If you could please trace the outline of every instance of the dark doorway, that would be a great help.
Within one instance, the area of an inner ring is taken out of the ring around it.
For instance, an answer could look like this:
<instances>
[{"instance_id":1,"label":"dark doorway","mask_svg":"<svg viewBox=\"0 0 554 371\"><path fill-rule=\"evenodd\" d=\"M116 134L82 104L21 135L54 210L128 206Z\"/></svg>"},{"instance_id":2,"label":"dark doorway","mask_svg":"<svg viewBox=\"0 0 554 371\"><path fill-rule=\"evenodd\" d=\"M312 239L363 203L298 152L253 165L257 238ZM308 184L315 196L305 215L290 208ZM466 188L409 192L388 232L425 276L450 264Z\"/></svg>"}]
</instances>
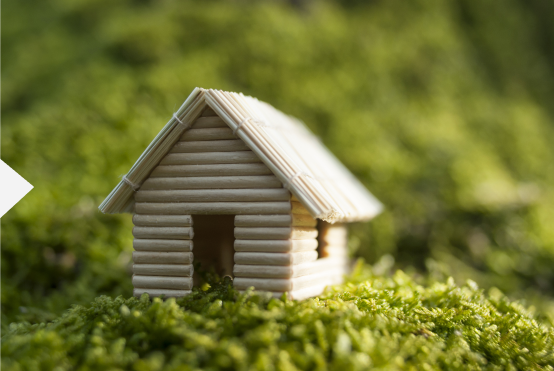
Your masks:
<instances>
[{"instance_id":1,"label":"dark doorway","mask_svg":"<svg viewBox=\"0 0 554 371\"><path fill-rule=\"evenodd\" d=\"M202 280L201 277L207 273L214 272L221 277L226 275L233 276L234 254L234 215L192 215L194 232L193 241L193 250L195 270L194 279L195 286L200 284Z\"/></svg>"}]
</instances>

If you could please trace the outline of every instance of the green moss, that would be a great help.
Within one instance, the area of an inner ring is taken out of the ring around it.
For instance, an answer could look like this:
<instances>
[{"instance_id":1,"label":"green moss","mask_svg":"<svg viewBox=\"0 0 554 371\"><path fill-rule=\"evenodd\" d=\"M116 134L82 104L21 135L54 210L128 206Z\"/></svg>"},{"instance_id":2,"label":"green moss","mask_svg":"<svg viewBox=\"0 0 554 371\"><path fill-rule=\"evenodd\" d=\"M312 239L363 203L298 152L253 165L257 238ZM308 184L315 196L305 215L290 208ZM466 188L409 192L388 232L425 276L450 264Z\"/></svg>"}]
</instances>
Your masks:
<instances>
[{"instance_id":1,"label":"green moss","mask_svg":"<svg viewBox=\"0 0 554 371\"><path fill-rule=\"evenodd\" d=\"M418 285L411 277L399 270L392 277L372 276L368 267L360 264L349 283L336 287L321 297L299 302L273 299L263 293L249 292L241 295L233 290L228 280L213 285L206 291L198 290L185 299L151 300L145 294L141 298L99 297L88 307L76 306L49 324L12 324L2 338L3 369L75 369L194 370L290 370L305 369L362 370L371 367L390 370L401 369L554 369L554 329L540 325L522 305L510 301L496 289L487 295L472 282L457 287L452 280L427 286Z\"/></svg>"},{"instance_id":2,"label":"green moss","mask_svg":"<svg viewBox=\"0 0 554 371\"><path fill-rule=\"evenodd\" d=\"M2 329L15 322L37 323L54 320L73 305L86 305L99 296L130 296L131 221L129 215L101 215L96 208L195 86L241 91L271 103L283 111L301 117L343 163L387 206L385 212L370 223L351 226L351 251L374 264L383 275L396 267L441 282L451 275L458 283L470 278L484 288L497 287L511 298L525 298L536 307L539 319L546 323L554 321L554 153L551 146L554 135L554 8L546 1L434 0L250 2L248 8L240 1L181 1L109 0L4 1L2 5L2 158L36 187L2 219ZM54 364L85 362L83 353L76 350L78 335L84 344L93 344L93 321L76 322L88 309L78 308L41 330L20 323L21 335L7 335L5 354L30 362L48 356ZM428 363L452 361L457 338L428 327L437 336L393 332L393 309L366 317L371 335L382 319L382 331L368 351L374 365L415 360L429 347ZM327 349L312 362L340 362L329 349L348 342L339 333L348 327L337 322L333 333L301 353ZM286 346L283 354L276 348L254 359L251 364L283 365L300 362ZM469 348L461 342L459 351L480 354L491 364L499 348L489 354L473 339ZM155 364L171 357L166 350L156 354L148 345L140 361ZM271 314L268 302L250 298L240 307ZM223 337L240 359L247 336ZM207 299L206 308L189 304L183 318L200 314L215 302ZM425 315L404 308L397 313L410 313L398 323L410 323ZM322 316L320 324L306 325L314 334L330 331ZM122 305L104 298L94 306L100 310ZM476 310L493 301L474 294ZM293 326L275 333L297 333L308 330ZM316 302L286 304L296 311ZM498 357L522 365L514 354ZM365 294L363 286L342 289ZM332 310L325 306L316 313L332 315ZM430 298L432 283L420 291ZM106 350L119 355L120 343ZM206 355L215 335L207 335ZM424 345L400 347L410 340ZM122 337L106 323L115 340ZM386 278L372 278L374 288ZM125 305L132 309L140 303L132 300ZM113 362L109 355L94 362ZM87 358L99 351L87 347ZM350 360L365 363L362 355ZM405 349L420 349L411 356ZM379 359L380 350L391 352ZM399 285L399 292L411 290Z\"/></svg>"}]
</instances>

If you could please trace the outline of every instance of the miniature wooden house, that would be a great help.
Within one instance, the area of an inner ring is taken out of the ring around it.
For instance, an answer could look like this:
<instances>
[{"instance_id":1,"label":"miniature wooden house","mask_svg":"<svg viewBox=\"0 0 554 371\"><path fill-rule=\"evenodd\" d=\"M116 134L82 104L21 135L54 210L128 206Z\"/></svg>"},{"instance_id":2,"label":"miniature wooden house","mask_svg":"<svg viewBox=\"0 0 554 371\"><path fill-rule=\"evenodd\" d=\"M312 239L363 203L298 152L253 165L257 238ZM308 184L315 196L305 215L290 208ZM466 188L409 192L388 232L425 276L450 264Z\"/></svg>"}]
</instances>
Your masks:
<instances>
[{"instance_id":1,"label":"miniature wooden house","mask_svg":"<svg viewBox=\"0 0 554 371\"><path fill-rule=\"evenodd\" d=\"M134 225L133 282L135 296L146 292L151 295L182 296L189 294L195 281L193 263L200 262L202 269L211 267L221 275L233 275L233 285L241 291L252 286L259 290L269 291L280 297L286 291L292 299L300 299L320 294L327 285L340 283L348 268L346 223L370 219L380 212L381 205L300 121L286 115L267 104L241 94L196 88L144 152L128 173L100 206L103 213L132 212Z\"/></svg>"}]
</instances>

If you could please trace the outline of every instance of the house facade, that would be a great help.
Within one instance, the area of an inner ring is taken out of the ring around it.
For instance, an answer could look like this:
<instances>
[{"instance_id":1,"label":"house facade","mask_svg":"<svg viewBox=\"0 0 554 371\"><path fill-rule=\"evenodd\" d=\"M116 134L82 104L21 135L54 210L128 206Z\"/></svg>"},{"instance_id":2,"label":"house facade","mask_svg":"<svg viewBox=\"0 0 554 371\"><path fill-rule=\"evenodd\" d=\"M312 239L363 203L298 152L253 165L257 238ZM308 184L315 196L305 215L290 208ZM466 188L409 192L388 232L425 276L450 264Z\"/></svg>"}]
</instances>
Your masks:
<instances>
[{"instance_id":1,"label":"house facade","mask_svg":"<svg viewBox=\"0 0 554 371\"><path fill-rule=\"evenodd\" d=\"M381 211L381 205L299 121L283 114L267 104L241 94L212 90L196 89L145 151L129 172L101 205L100 210L106 213L132 212L134 225L133 282L135 296L147 293L152 296L180 297L189 294L202 277L193 267L233 277L233 285L241 291L251 287L281 296L285 291L293 300L319 295L327 285L339 283L348 269L347 234L345 223L370 219Z\"/></svg>"}]
</instances>

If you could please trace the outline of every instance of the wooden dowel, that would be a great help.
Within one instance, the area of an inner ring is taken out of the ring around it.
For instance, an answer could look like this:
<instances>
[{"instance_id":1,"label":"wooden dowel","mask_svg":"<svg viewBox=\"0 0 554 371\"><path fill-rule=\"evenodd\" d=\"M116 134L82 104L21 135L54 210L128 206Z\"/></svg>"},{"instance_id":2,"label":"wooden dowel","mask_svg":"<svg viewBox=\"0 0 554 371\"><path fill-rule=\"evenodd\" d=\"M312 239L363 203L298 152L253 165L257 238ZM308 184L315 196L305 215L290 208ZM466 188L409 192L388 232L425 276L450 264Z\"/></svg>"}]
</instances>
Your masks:
<instances>
[{"instance_id":1,"label":"wooden dowel","mask_svg":"<svg viewBox=\"0 0 554 371\"><path fill-rule=\"evenodd\" d=\"M282 253L306 251L312 251L316 249L318 245L317 239L309 239L307 240L235 240L234 245L235 252L261 252Z\"/></svg>"},{"instance_id":2,"label":"wooden dowel","mask_svg":"<svg viewBox=\"0 0 554 371\"><path fill-rule=\"evenodd\" d=\"M290 215L243 215L235 217L235 227L286 227L290 226L301 227L315 227L318 222L309 215L294 214Z\"/></svg>"},{"instance_id":3,"label":"wooden dowel","mask_svg":"<svg viewBox=\"0 0 554 371\"><path fill-rule=\"evenodd\" d=\"M310 213L300 202L296 202L292 201L291 203L292 205L292 213L295 214L306 215L310 215Z\"/></svg>"},{"instance_id":4,"label":"wooden dowel","mask_svg":"<svg viewBox=\"0 0 554 371\"><path fill-rule=\"evenodd\" d=\"M292 215L240 215L235 217L235 227L290 227L292 224Z\"/></svg>"},{"instance_id":5,"label":"wooden dowel","mask_svg":"<svg viewBox=\"0 0 554 371\"><path fill-rule=\"evenodd\" d=\"M133 264L133 273L137 275L150 276L164 276L187 277L193 277L194 269L192 264L185 265L177 264Z\"/></svg>"},{"instance_id":6,"label":"wooden dowel","mask_svg":"<svg viewBox=\"0 0 554 371\"><path fill-rule=\"evenodd\" d=\"M183 297L188 295L193 292L190 290L179 290L157 289L152 289L136 288L133 290L133 294L135 297L139 297L145 293L146 293L151 297L158 297L162 296L167 297Z\"/></svg>"},{"instance_id":7,"label":"wooden dowel","mask_svg":"<svg viewBox=\"0 0 554 371\"><path fill-rule=\"evenodd\" d=\"M179 109L176 115L184 125L177 124L177 119L173 118L168 122L150 145L146 149L126 175L126 179L133 183L141 183L146 179L153 169L169 151L179 139L189 123L191 123L199 117L206 105L205 98L205 90L196 88ZM100 208L104 213L115 213L132 211L134 189L130 185L122 180L101 205Z\"/></svg>"},{"instance_id":8,"label":"wooden dowel","mask_svg":"<svg viewBox=\"0 0 554 371\"><path fill-rule=\"evenodd\" d=\"M290 239L294 240L309 239L315 239L317 236L317 229L308 227L235 227L234 233L235 239L248 240L285 240Z\"/></svg>"},{"instance_id":9,"label":"wooden dowel","mask_svg":"<svg viewBox=\"0 0 554 371\"><path fill-rule=\"evenodd\" d=\"M255 163L261 163L261 160L251 151L239 151L237 152L213 152L191 153L170 153L161 161L160 165L182 165L215 164L232 164Z\"/></svg>"},{"instance_id":10,"label":"wooden dowel","mask_svg":"<svg viewBox=\"0 0 554 371\"><path fill-rule=\"evenodd\" d=\"M191 215L143 215L135 214L132 219L134 226L142 226L165 227L189 227L193 225L193 221Z\"/></svg>"},{"instance_id":11,"label":"wooden dowel","mask_svg":"<svg viewBox=\"0 0 554 371\"><path fill-rule=\"evenodd\" d=\"M284 266L260 265L247 265L235 264L233 271L234 276L239 277L264 278L292 278L299 277L311 274L326 272L331 273L336 272L346 275L347 259L343 258L322 258L311 262L296 265Z\"/></svg>"},{"instance_id":12,"label":"wooden dowel","mask_svg":"<svg viewBox=\"0 0 554 371\"><path fill-rule=\"evenodd\" d=\"M162 177L194 177L231 176L269 175L272 175L271 171L263 163L252 163L248 164L218 164L196 165L161 165L155 168L151 175L151 178Z\"/></svg>"},{"instance_id":13,"label":"wooden dowel","mask_svg":"<svg viewBox=\"0 0 554 371\"><path fill-rule=\"evenodd\" d=\"M206 106L206 107L202 113L201 116L204 117L208 117L217 116L216 112L211 108L208 106Z\"/></svg>"},{"instance_id":14,"label":"wooden dowel","mask_svg":"<svg viewBox=\"0 0 554 371\"><path fill-rule=\"evenodd\" d=\"M151 239L134 239L133 244L133 248L138 251L163 252L189 252L193 250L193 240L173 240Z\"/></svg>"},{"instance_id":15,"label":"wooden dowel","mask_svg":"<svg viewBox=\"0 0 554 371\"><path fill-rule=\"evenodd\" d=\"M222 190L216 189L194 190L141 190L136 193L135 198L136 202L225 202L229 201L233 202L244 201L256 202L261 201L287 201L291 198L289 191L283 188L269 188L267 189L232 189Z\"/></svg>"},{"instance_id":16,"label":"wooden dowel","mask_svg":"<svg viewBox=\"0 0 554 371\"><path fill-rule=\"evenodd\" d=\"M134 238L147 239L168 239L173 240L177 239L188 240L192 239L194 235L193 228L189 227L139 227L135 226L132 231Z\"/></svg>"},{"instance_id":17,"label":"wooden dowel","mask_svg":"<svg viewBox=\"0 0 554 371\"><path fill-rule=\"evenodd\" d=\"M205 177L185 177L163 178L150 178L142 185L141 190L168 189L230 189L261 188L278 188L283 187L281 183L274 175L263 175L261 176L227 176Z\"/></svg>"},{"instance_id":18,"label":"wooden dowel","mask_svg":"<svg viewBox=\"0 0 554 371\"><path fill-rule=\"evenodd\" d=\"M171 149L171 153L192 153L215 152L223 152L246 151L250 151L250 149L245 145L243 141L239 139L229 140L205 141L197 141L177 142L173 148Z\"/></svg>"},{"instance_id":19,"label":"wooden dowel","mask_svg":"<svg viewBox=\"0 0 554 371\"><path fill-rule=\"evenodd\" d=\"M192 277L179 277L157 276L149 276L133 275L132 279L132 283L135 288L144 288L165 289L186 290L190 290L193 285L193 281Z\"/></svg>"},{"instance_id":20,"label":"wooden dowel","mask_svg":"<svg viewBox=\"0 0 554 371\"><path fill-rule=\"evenodd\" d=\"M279 266L288 265L294 265L314 261L319 257L316 251L306 251L304 252L282 253L272 253L250 252L235 252L234 259L235 264L256 265L275 265Z\"/></svg>"},{"instance_id":21,"label":"wooden dowel","mask_svg":"<svg viewBox=\"0 0 554 371\"><path fill-rule=\"evenodd\" d=\"M298 290L313 286L326 285L332 284L337 279L326 272L323 273L314 274L301 277L286 279L260 278L252 278L236 277L233 282L233 285L236 289L243 290L253 286L256 290L271 291L278 291L280 292Z\"/></svg>"},{"instance_id":22,"label":"wooden dowel","mask_svg":"<svg viewBox=\"0 0 554 371\"><path fill-rule=\"evenodd\" d=\"M194 122L191 128L193 129L216 128L228 128L228 126L222 119L217 116L201 116Z\"/></svg>"},{"instance_id":23,"label":"wooden dowel","mask_svg":"<svg viewBox=\"0 0 554 371\"><path fill-rule=\"evenodd\" d=\"M193 256L192 252L155 252L135 251L132 255L134 264L192 264L193 260Z\"/></svg>"},{"instance_id":24,"label":"wooden dowel","mask_svg":"<svg viewBox=\"0 0 554 371\"><path fill-rule=\"evenodd\" d=\"M135 208L136 212L140 214L182 215L194 214L207 215L211 214L216 215L220 215L229 214L233 215L248 214L288 214L291 210L290 202L285 202L215 202L211 203L207 202L187 203L136 203Z\"/></svg>"},{"instance_id":25,"label":"wooden dowel","mask_svg":"<svg viewBox=\"0 0 554 371\"><path fill-rule=\"evenodd\" d=\"M236 138L231 129L227 127L228 128L217 128L195 129L189 129L181 136L180 141L192 141L223 140L236 139Z\"/></svg>"}]
</instances>

